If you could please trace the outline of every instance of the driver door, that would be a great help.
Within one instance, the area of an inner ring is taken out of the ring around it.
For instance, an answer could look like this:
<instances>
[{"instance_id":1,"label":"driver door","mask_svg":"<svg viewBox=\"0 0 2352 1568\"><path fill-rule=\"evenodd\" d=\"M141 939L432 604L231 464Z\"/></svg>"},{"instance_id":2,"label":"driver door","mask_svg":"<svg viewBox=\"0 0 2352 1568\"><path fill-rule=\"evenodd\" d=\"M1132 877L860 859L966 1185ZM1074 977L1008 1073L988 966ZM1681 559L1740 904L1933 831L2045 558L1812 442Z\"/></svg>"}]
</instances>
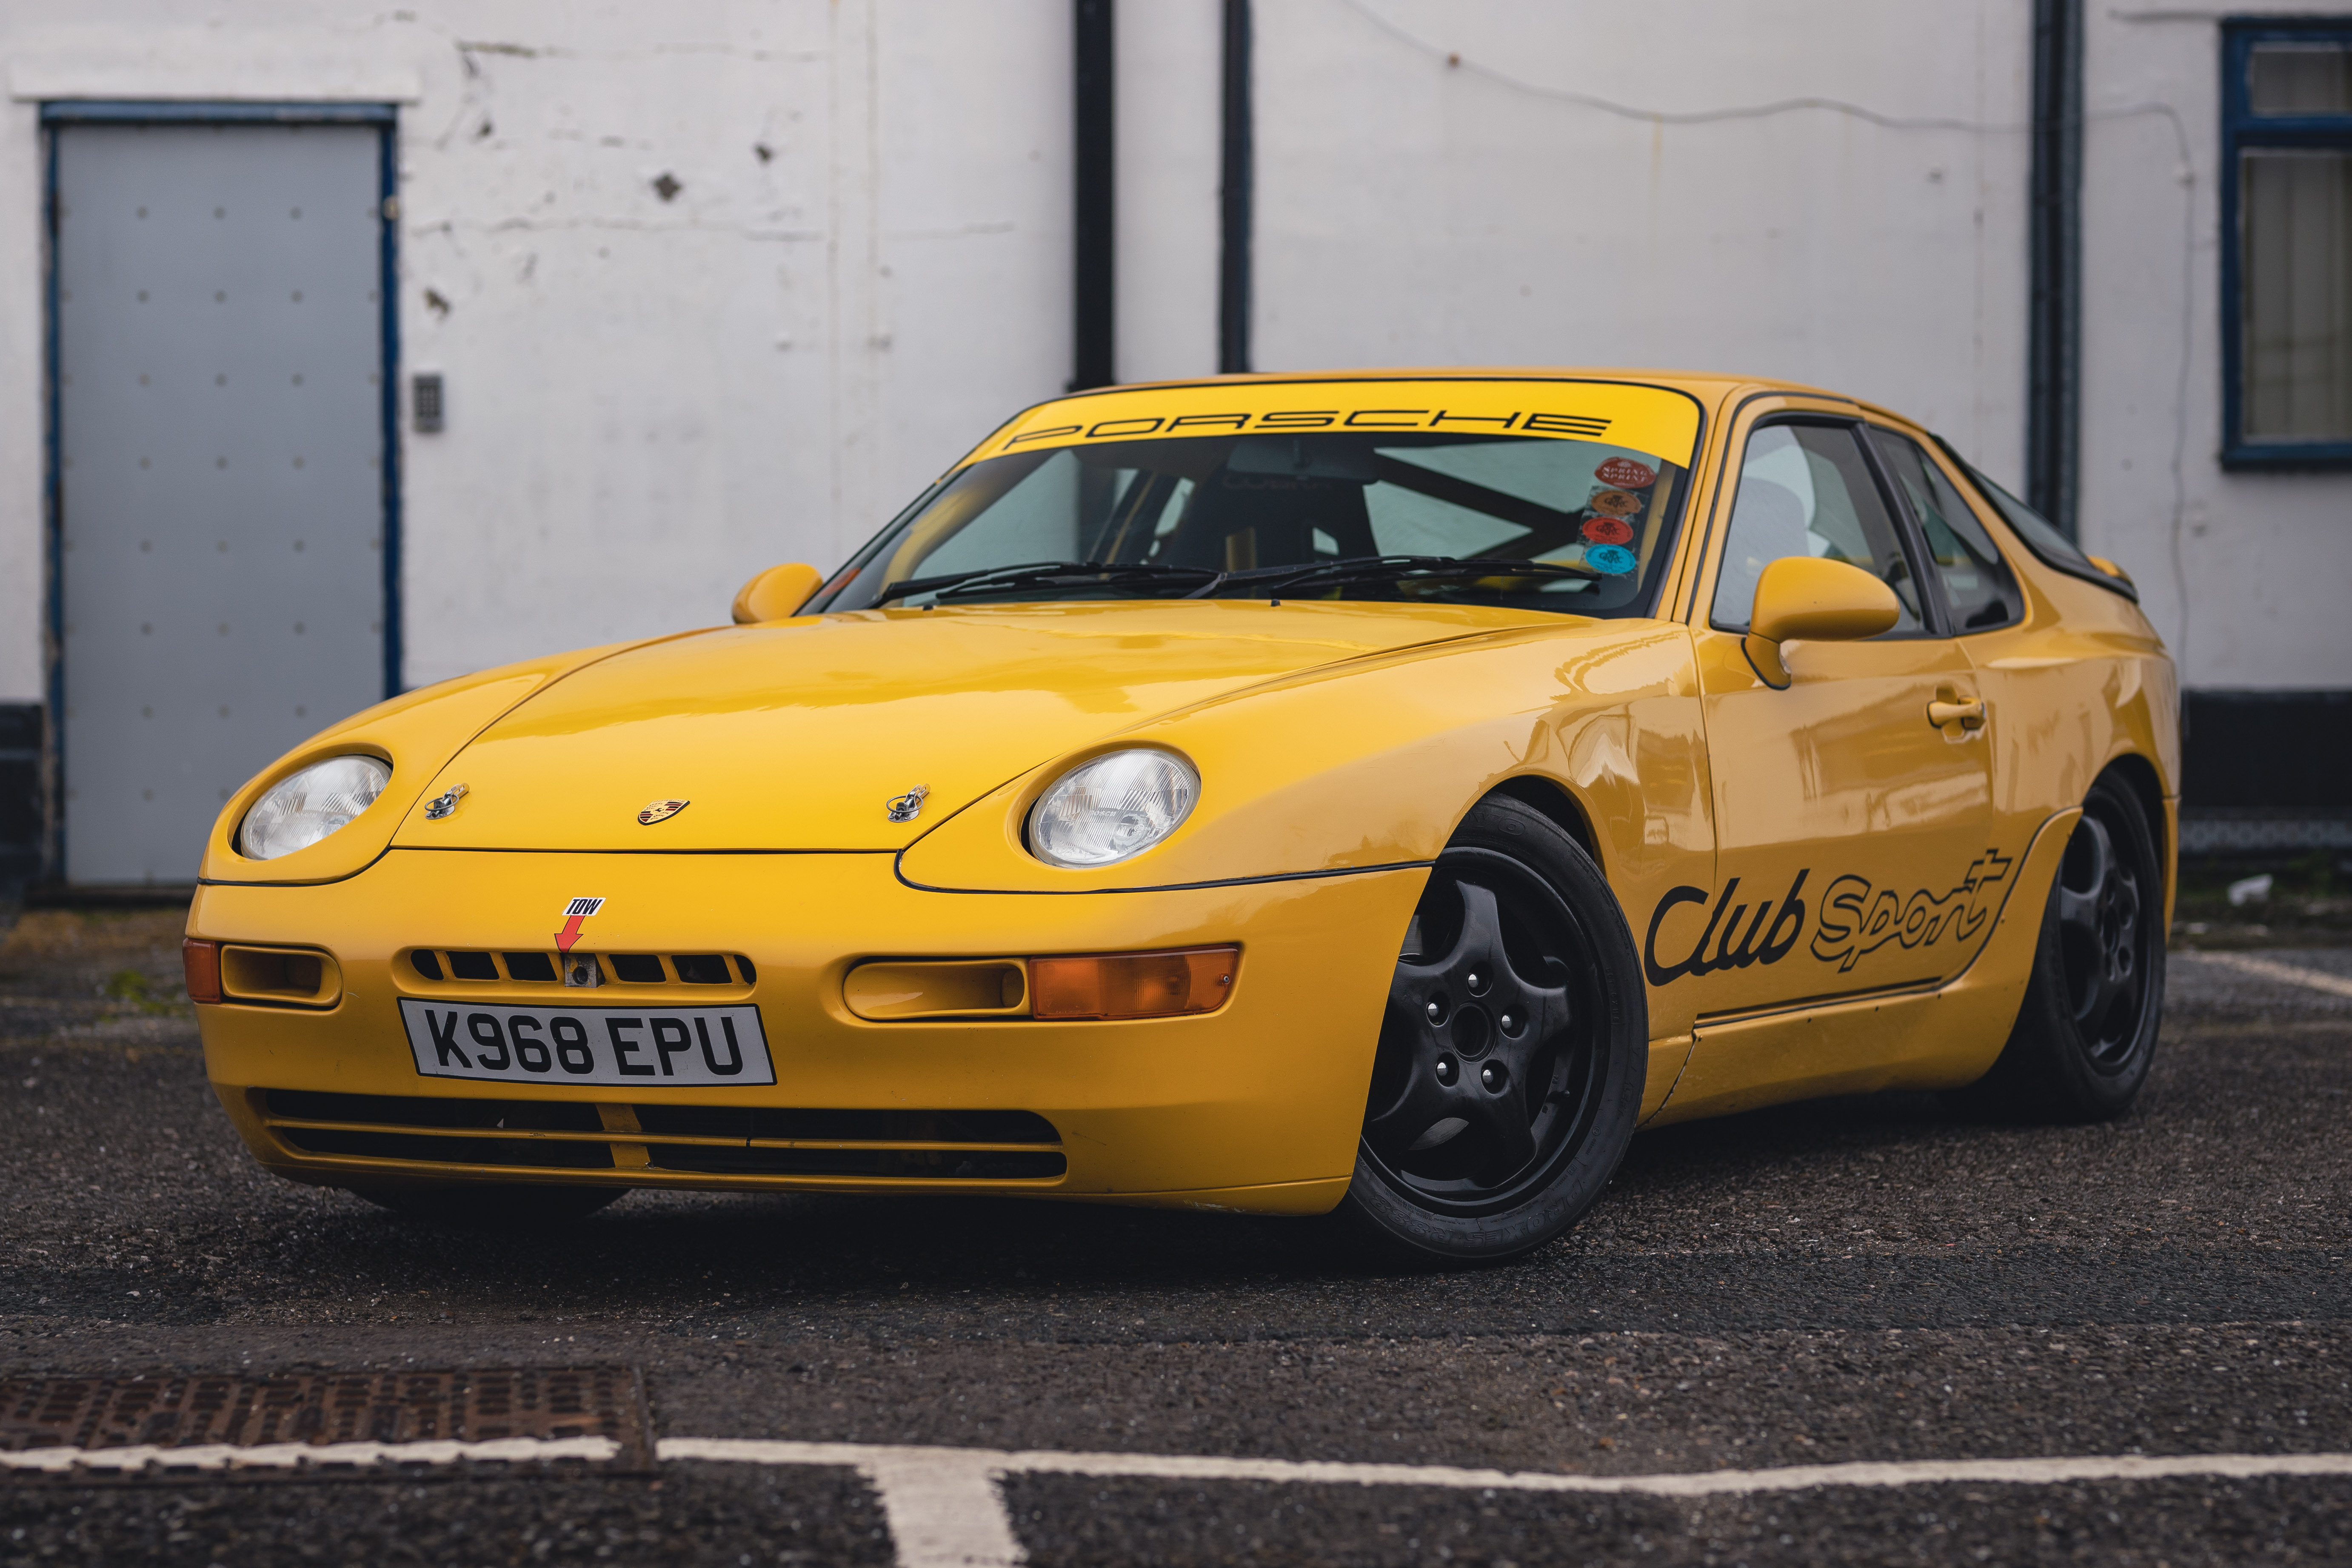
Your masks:
<instances>
[{"instance_id":1,"label":"driver door","mask_svg":"<svg viewBox=\"0 0 2352 1568\"><path fill-rule=\"evenodd\" d=\"M1993 845L1990 724L1970 661L1950 635L1940 595L1921 595L1917 547L1857 419L1784 411L1756 418L1746 432L1728 520L1717 527L1712 579L1703 573L1695 629L1718 835L1715 886L1675 888L1646 917L1644 956L1652 984L1691 988L1700 1032L1685 1090L1728 1089L1791 1070L1773 1047L1772 1031L1723 1031L1721 1022L1744 1016L1798 1016L1840 997L1933 987L1959 972L1989 930L2020 847ZM1885 581L1903 605L1896 626L1869 641L1790 643L1788 689L1769 687L1742 649L1758 578L1769 561L1795 553L1848 561Z\"/></svg>"}]
</instances>

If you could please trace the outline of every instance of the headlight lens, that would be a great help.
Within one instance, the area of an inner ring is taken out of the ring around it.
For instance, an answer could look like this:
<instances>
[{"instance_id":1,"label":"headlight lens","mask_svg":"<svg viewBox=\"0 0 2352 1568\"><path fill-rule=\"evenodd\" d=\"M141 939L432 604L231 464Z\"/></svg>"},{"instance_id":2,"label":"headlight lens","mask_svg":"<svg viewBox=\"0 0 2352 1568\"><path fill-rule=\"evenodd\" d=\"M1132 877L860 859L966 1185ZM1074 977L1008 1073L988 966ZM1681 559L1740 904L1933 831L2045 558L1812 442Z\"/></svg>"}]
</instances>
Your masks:
<instances>
[{"instance_id":1,"label":"headlight lens","mask_svg":"<svg viewBox=\"0 0 2352 1568\"><path fill-rule=\"evenodd\" d=\"M391 767L373 755L344 755L316 763L291 775L271 787L249 810L239 829L238 847L245 858L259 860L272 859L315 844L346 826L376 800L389 782Z\"/></svg>"},{"instance_id":2,"label":"headlight lens","mask_svg":"<svg viewBox=\"0 0 2352 1568\"><path fill-rule=\"evenodd\" d=\"M1047 863L1075 869L1110 864L1134 856L1164 839L1184 821L1199 795L1199 774L1182 757L1157 749L1131 749L1100 756L1066 773L1047 790L1031 811L1028 839L1033 852Z\"/></svg>"}]
</instances>

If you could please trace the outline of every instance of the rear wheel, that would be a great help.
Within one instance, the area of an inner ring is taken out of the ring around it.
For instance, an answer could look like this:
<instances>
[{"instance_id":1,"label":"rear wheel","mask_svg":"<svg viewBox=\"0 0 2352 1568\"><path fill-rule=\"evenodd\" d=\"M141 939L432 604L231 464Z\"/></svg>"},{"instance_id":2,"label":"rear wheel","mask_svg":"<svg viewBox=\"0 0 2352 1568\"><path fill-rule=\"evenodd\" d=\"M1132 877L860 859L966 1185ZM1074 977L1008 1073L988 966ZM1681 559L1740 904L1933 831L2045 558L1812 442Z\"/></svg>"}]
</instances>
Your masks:
<instances>
[{"instance_id":1,"label":"rear wheel","mask_svg":"<svg viewBox=\"0 0 2352 1568\"><path fill-rule=\"evenodd\" d=\"M1498 796L1476 806L1434 866L1393 973L1370 1085L1357 1164L1342 1214L1388 1248L1427 1262L1494 1262L1524 1253L1565 1231L1593 1204L1622 1158L1639 1112L1646 1065L1646 1001L1633 941L1607 881L1585 852L1554 823L1521 802Z\"/></svg>"},{"instance_id":2,"label":"rear wheel","mask_svg":"<svg viewBox=\"0 0 2352 1568\"><path fill-rule=\"evenodd\" d=\"M2094 784L2064 851L2045 911L2031 980L2011 1037L1991 1071L1968 1095L1979 1108L2049 1120L2095 1121L2121 1115L2133 1103L2149 1071L2160 1023L2166 953L2163 922L2163 871L2147 813L2135 792L2110 774Z\"/></svg>"},{"instance_id":3,"label":"rear wheel","mask_svg":"<svg viewBox=\"0 0 2352 1568\"><path fill-rule=\"evenodd\" d=\"M482 1184L444 1187L354 1188L355 1195L404 1217L484 1229L520 1229L566 1223L586 1217L615 1202L627 1189L620 1187Z\"/></svg>"}]
</instances>

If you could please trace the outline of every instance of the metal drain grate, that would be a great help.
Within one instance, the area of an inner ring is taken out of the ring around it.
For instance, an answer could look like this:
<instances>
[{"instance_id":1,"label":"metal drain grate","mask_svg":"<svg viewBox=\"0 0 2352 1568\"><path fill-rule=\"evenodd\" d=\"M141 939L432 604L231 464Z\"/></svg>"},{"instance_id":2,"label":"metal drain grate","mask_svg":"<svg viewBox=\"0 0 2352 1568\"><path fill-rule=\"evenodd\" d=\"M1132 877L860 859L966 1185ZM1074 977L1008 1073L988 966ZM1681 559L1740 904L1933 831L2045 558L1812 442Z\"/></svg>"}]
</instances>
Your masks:
<instances>
[{"instance_id":1,"label":"metal drain grate","mask_svg":"<svg viewBox=\"0 0 2352 1568\"><path fill-rule=\"evenodd\" d=\"M232 1444L389 1442L605 1436L621 1444L620 1464L642 1465L647 1454L642 1387L632 1368L593 1367L215 1376L159 1373L124 1377L15 1377L0 1379L0 1450Z\"/></svg>"}]
</instances>

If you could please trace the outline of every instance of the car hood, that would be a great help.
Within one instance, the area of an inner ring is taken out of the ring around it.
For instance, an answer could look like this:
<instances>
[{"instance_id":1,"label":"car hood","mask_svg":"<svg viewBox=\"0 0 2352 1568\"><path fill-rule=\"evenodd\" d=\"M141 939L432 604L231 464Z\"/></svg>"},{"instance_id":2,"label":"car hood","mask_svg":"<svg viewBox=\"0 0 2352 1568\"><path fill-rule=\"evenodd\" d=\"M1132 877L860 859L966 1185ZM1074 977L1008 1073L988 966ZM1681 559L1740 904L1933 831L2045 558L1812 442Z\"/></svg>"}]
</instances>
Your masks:
<instances>
[{"instance_id":1,"label":"car hood","mask_svg":"<svg viewBox=\"0 0 2352 1568\"><path fill-rule=\"evenodd\" d=\"M429 794L467 786L457 811L436 822L411 811L393 843L414 848L681 851L902 848L961 805L1053 758L1189 705L1318 666L1557 618L1474 607L1181 600L1175 603L861 612L723 629L636 647L575 671L489 725L444 768ZM921 786L929 795L919 818L892 822L887 803ZM688 803L664 821L641 826L638 815L656 802Z\"/></svg>"}]
</instances>

